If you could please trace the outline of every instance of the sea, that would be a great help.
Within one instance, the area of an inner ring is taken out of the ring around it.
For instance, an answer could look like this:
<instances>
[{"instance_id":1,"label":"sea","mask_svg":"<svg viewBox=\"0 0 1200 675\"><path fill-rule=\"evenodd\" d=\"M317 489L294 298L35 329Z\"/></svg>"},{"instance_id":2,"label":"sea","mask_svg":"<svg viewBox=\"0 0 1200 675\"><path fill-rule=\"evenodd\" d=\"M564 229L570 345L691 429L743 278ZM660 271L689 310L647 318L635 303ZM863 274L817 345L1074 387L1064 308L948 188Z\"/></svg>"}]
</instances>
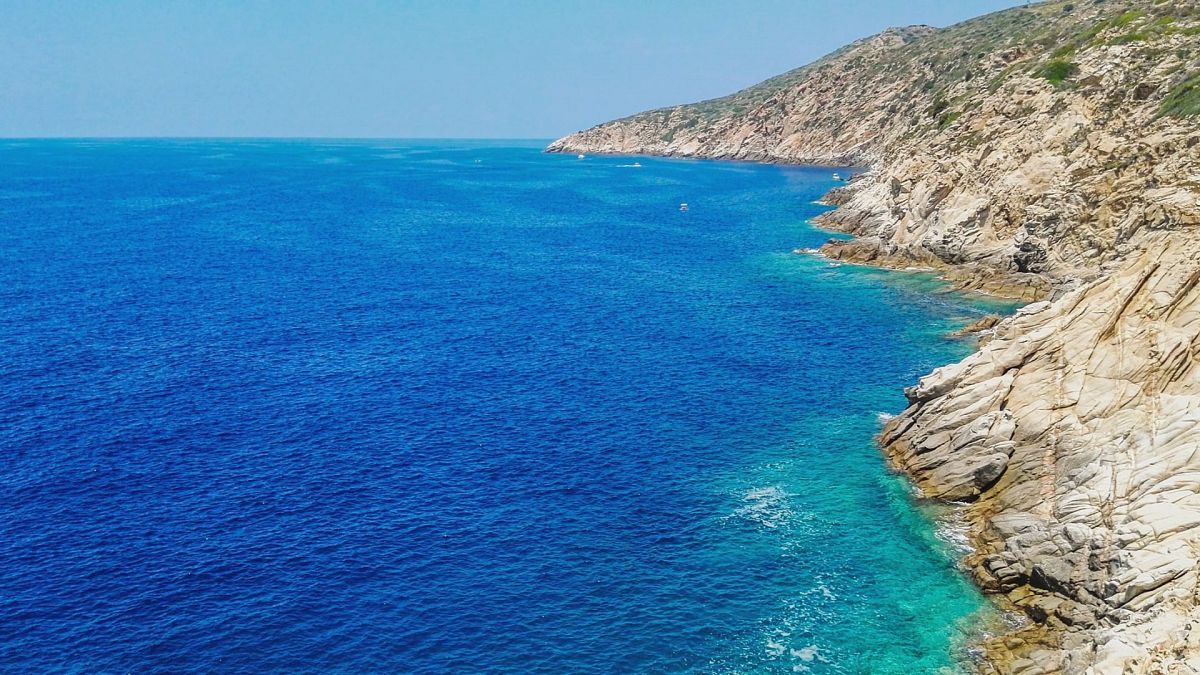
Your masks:
<instances>
[{"instance_id":1,"label":"sea","mask_svg":"<svg viewBox=\"0 0 1200 675\"><path fill-rule=\"evenodd\" d=\"M958 570L962 543L951 513L921 503L872 442L884 419L906 407L901 388L974 349L945 333L1008 305L950 292L932 273L872 270L795 252L834 237L810 224L839 169L647 158L545 154L545 141L84 139L0 141L0 669L7 672L772 673L952 673L996 614Z\"/></svg>"}]
</instances>

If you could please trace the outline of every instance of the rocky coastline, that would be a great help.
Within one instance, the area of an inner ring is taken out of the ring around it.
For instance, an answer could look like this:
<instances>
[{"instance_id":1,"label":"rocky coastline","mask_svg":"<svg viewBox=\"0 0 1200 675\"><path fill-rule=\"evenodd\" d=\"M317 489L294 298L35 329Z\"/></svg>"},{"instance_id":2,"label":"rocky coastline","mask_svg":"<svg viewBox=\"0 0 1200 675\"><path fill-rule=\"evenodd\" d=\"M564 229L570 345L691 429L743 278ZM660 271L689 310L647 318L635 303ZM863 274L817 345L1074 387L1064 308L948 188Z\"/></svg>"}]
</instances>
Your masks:
<instances>
[{"instance_id":1,"label":"rocky coastline","mask_svg":"<svg viewBox=\"0 0 1200 675\"><path fill-rule=\"evenodd\" d=\"M932 267L959 287L1029 302L1015 315L979 329L990 331L974 355L930 373L905 392L910 406L886 424L878 440L893 467L910 477L924 498L961 505L975 549L964 564L983 590L1031 619L1023 628L985 640L980 671L1001 673L1200 673L1200 78L1200 9L1194 1L1137 0L1130 2L1047 2L1000 12L940 30L923 26L893 29L855 43L814 63L722 99L634 115L558 140L549 151L634 153L868 167L867 171L823 199L836 207L815 224L855 236L829 242L820 251L831 258L889 268Z\"/></svg>"}]
</instances>

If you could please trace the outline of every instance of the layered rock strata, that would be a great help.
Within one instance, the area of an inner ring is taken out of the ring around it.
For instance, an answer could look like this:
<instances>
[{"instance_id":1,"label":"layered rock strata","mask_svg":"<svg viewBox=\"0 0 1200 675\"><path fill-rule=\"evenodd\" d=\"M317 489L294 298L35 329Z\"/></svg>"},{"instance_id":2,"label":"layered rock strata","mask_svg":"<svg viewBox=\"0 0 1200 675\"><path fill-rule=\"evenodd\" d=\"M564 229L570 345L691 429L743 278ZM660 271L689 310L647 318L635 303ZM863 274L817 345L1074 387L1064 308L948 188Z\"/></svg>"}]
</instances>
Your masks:
<instances>
[{"instance_id":1,"label":"layered rock strata","mask_svg":"<svg viewBox=\"0 0 1200 675\"><path fill-rule=\"evenodd\" d=\"M991 341L965 361L938 369L906 392L911 407L888 423L880 437L887 453L928 497L967 503L979 547L968 561L983 589L1002 594L1041 625L1025 635L996 640L990 646L1007 672L1188 672L1200 665L1200 408L1200 240L1160 237L1126 265L1051 302L1033 303L996 327Z\"/></svg>"}]
</instances>

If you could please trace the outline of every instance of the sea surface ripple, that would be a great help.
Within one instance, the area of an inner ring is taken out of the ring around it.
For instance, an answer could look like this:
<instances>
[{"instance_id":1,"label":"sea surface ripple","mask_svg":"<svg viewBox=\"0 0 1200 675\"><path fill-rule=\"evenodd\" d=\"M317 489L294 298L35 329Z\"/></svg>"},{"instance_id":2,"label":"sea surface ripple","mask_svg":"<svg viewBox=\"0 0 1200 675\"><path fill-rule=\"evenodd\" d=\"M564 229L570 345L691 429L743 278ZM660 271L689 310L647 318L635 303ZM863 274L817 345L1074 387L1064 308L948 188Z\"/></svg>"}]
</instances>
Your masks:
<instances>
[{"instance_id":1,"label":"sea surface ripple","mask_svg":"<svg viewBox=\"0 0 1200 675\"><path fill-rule=\"evenodd\" d=\"M0 667L6 671L161 672L933 672L952 666L962 635L983 621L985 603L956 572L952 552L872 446L880 415L903 408L902 386L971 349L941 335L990 308L942 291L930 276L865 270L791 252L829 237L805 224L832 183L830 169L551 155L519 142L125 141L3 141L0 169L0 421Z\"/></svg>"}]
</instances>

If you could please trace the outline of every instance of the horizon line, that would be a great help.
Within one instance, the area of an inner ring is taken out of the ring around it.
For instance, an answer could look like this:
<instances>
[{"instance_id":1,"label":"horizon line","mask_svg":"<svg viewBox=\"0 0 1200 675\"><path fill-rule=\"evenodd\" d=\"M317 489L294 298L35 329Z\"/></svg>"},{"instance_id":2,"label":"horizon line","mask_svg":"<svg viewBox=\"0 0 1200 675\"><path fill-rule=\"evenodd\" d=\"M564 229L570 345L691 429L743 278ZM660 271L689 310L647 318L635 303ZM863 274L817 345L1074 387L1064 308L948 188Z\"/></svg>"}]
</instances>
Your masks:
<instances>
[{"instance_id":1,"label":"horizon line","mask_svg":"<svg viewBox=\"0 0 1200 675\"><path fill-rule=\"evenodd\" d=\"M551 141L560 138L555 136L537 137L499 136L353 136L277 135L143 135L73 135L51 136L0 136L0 141L29 140L349 140L382 141L412 140L431 141Z\"/></svg>"}]
</instances>

